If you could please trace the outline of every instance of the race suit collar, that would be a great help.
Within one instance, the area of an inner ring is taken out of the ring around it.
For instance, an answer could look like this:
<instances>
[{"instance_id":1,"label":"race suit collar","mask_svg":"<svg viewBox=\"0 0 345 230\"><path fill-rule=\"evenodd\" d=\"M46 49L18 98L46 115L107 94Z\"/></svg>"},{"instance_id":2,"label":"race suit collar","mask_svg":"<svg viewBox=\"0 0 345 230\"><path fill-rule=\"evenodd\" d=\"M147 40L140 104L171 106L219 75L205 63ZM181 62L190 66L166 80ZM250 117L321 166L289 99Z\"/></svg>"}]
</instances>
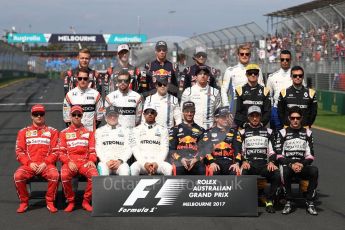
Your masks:
<instances>
[{"instance_id":1,"label":"race suit collar","mask_svg":"<svg viewBox=\"0 0 345 230\"><path fill-rule=\"evenodd\" d=\"M82 129L84 127L82 123L80 127L77 127L73 124L72 123L69 127L72 129L77 130Z\"/></svg>"},{"instance_id":2,"label":"race suit collar","mask_svg":"<svg viewBox=\"0 0 345 230\"><path fill-rule=\"evenodd\" d=\"M145 126L149 129L150 129L156 126L157 123L156 122L152 124L149 124L145 122L144 125Z\"/></svg>"},{"instance_id":3,"label":"race suit collar","mask_svg":"<svg viewBox=\"0 0 345 230\"><path fill-rule=\"evenodd\" d=\"M47 126L45 124L41 126L38 126L34 124L32 124L30 128L38 130L45 129Z\"/></svg>"}]
</instances>

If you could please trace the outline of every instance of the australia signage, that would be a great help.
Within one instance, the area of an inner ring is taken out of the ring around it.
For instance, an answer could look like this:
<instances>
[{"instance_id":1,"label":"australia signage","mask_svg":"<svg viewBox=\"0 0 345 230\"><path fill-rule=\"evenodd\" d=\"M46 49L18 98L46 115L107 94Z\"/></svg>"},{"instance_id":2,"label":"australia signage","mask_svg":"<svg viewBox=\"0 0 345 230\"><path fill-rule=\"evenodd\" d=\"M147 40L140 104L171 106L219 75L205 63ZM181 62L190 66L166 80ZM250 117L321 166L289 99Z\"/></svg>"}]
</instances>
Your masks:
<instances>
[{"instance_id":1,"label":"australia signage","mask_svg":"<svg viewBox=\"0 0 345 230\"><path fill-rule=\"evenodd\" d=\"M93 177L93 216L257 216L257 184L255 176L215 176L211 177L201 176L187 176L169 177L161 176L151 177L147 176L143 177L125 176L101 176L97 177Z\"/></svg>"},{"instance_id":2,"label":"australia signage","mask_svg":"<svg viewBox=\"0 0 345 230\"><path fill-rule=\"evenodd\" d=\"M143 43L147 41L146 35L140 34L54 34L32 33L9 33L7 36L7 41L10 43L102 43L113 44L134 43Z\"/></svg>"}]
</instances>

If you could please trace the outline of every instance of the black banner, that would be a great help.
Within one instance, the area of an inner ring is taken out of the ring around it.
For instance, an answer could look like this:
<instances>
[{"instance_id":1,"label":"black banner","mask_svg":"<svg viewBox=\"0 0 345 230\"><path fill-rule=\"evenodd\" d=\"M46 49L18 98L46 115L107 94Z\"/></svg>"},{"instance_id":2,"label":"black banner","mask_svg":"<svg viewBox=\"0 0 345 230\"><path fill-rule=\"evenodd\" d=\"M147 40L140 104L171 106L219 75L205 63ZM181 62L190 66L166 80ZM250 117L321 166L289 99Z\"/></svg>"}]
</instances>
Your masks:
<instances>
[{"instance_id":1,"label":"black banner","mask_svg":"<svg viewBox=\"0 0 345 230\"><path fill-rule=\"evenodd\" d=\"M49 40L49 43L100 43L105 44L105 42L104 37L100 34L52 34Z\"/></svg>"},{"instance_id":2,"label":"black banner","mask_svg":"<svg viewBox=\"0 0 345 230\"><path fill-rule=\"evenodd\" d=\"M93 178L93 216L258 216L257 203L257 176L214 176L210 177L202 176L179 176L175 177L157 176L99 176Z\"/></svg>"}]
</instances>

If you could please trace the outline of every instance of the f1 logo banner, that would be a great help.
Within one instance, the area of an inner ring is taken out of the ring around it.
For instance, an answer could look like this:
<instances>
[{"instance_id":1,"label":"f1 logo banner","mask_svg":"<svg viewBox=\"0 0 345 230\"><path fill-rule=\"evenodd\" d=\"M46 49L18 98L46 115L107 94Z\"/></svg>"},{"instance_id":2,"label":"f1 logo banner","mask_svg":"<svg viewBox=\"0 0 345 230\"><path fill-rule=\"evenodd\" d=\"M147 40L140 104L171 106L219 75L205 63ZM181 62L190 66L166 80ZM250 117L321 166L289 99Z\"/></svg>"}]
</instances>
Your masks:
<instances>
[{"instance_id":1,"label":"f1 logo banner","mask_svg":"<svg viewBox=\"0 0 345 230\"><path fill-rule=\"evenodd\" d=\"M211 177L201 176L179 176L175 177L157 176L99 176L93 178L93 216L258 216L257 203L257 176L215 176Z\"/></svg>"}]
</instances>

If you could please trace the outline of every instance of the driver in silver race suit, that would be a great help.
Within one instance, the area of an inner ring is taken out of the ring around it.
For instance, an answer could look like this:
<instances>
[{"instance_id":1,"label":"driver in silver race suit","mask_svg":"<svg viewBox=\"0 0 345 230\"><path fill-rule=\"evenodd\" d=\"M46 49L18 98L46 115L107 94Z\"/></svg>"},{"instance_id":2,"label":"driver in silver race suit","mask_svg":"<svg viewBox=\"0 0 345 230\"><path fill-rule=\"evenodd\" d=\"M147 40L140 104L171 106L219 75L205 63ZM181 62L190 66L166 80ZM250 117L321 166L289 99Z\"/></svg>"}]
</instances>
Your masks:
<instances>
[{"instance_id":1,"label":"driver in silver race suit","mask_svg":"<svg viewBox=\"0 0 345 230\"><path fill-rule=\"evenodd\" d=\"M103 104L100 93L96 90L88 87L89 81L89 70L85 68L79 70L78 76L77 78L78 82L78 86L67 93L64 100L63 105L63 118L65 123L68 128L71 122L70 114L71 106L78 105L82 107L84 112L82 119L82 125L90 131L94 131L98 126L101 122L103 117Z\"/></svg>"},{"instance_id":2,"label":"driver in silver race suit","mask_svg":"<svg viewBox=\"0 0 345 230\"><path fill-rule=\"evenodd\" d=\"M112 105L118 107L120 115L119 118L119 124L123 127L128 128L132 128L138 125L140 122L142 110L142 96L129 88L130 80L130 75L127 69L123 69L119 72L117 80L119 89L107 95L105 99L105 106L106 108Z\"/></svg>"},{"instance_id":3,"label":"driver in silver race suit","mask_svg":"<svg viewBox=\"0 0 345 230\"><path fill-rule=\"evenodd\" d=\"M156 123L155 119L157 115L157 110L153 104L147 104L144 110L145 122L131 130L129 136L129 143L133 154L136 160L130 167L131 175L137 176L141 174L153 175L158 174L168 175L172 175L172 165L167 162L166 160L169 150L169 138L168 129Z\"/></svg>"},{"instance_id":4,"label":"driver in silver race suit","mask_svg":"<svg viewBox=\"0 0 345 230\"><path fill-rule=\"evenodd\" d=\"M111 106L106 109L106 115L105 119L107 124L97 129L95 133L96 153L100 161L97 167L99 175L106 176L112 174L121 175L123 176L130 175L130 171L129 166L127 163L128 159L132 156L128 143L128 129L121 127L118 123L118 119L119 115L118 108L113 106Z\"/></svg>"}]
</instances>

